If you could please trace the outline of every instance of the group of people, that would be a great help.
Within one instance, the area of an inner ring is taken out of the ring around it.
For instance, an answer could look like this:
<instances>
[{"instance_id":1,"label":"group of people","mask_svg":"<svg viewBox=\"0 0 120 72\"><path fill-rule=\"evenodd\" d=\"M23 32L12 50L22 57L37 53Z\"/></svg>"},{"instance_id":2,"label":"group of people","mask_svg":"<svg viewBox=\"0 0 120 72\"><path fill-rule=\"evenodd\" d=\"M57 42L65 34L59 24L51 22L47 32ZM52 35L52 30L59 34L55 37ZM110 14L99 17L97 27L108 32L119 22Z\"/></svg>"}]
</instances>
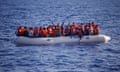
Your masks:
<instances>
[{"instance_id":1,"label":"group of people","mask_svg":"<svg viewBox=\"0 0 120 72\"><path fill-rule=\"evenodd\" d=\"M72 24L68 24L65 28L63 25L64 24L50 25L46 27L28 27L18 26L17 29L16 35L19 36L36 37L51 37L64 36L68 36L77 35L81 37L84 35L95 35L99 34L99 26L93 22L86 24L81 23L77 24L74 22Z\"/></svg>"}]
</instances>

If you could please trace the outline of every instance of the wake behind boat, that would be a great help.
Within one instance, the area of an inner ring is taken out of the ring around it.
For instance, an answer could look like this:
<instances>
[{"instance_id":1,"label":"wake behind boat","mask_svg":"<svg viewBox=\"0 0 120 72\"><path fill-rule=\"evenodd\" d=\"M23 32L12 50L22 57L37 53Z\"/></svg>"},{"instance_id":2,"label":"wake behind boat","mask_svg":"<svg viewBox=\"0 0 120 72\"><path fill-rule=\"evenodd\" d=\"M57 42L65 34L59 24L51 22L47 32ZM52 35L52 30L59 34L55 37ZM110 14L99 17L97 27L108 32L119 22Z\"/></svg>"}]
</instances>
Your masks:
<instances>
[{"instance_id":1,"label":"wake behind boat","mask_svg":"<svg viewBox=\"0 0 120 72\"><path fill-rule=\"evenodd\" d=\"M43 27L23 27L19 26L17 29L17 38L15 42L17 43L15 44L22 45L37 45L50 44L65 43L75 42L86 43L101 42L107 42L112 39L108 36L101 34L99 34L99 26L93 23L93 22L88 24L84 24L80 23L81 24L77 24L74 22L73 21L72 25L67 25L66 27L62 27L64 26L59 24L53 26Z\"/></svg>"}]
</instances>

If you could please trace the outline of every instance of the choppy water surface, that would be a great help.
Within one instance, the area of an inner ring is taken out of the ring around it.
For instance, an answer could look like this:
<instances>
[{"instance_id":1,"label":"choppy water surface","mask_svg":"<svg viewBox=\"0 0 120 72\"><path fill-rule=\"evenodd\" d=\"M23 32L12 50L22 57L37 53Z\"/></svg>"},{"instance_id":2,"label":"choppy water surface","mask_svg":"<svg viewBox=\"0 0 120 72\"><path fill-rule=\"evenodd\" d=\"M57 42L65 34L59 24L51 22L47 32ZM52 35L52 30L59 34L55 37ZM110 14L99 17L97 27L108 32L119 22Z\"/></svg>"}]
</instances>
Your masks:
<instances>
[{"instance_id":1,"label":"choppy water surface","mask_svg":"<svg viewBox=\"0 0 120 72\"><path fill-rule=\"evenodd\" d=\"M89 72L120 72L120 38L120 34L119 30L120 26L120 0L25 0L0 0L0 72L42 72L46 71L51 72L62 71ZM47 24L51 24L52 20L54 23L60 23L64 20L66 25L69 22L80 22L87 23L93 21L97 23L101 28L101 33L108 35L112 37L111 41L107 43L95 44L64 44L36 46L17 46L13 43L15 35L15 32L16 26L20 25L25 26L43 26Z\"/></svg>"}]
</instances>

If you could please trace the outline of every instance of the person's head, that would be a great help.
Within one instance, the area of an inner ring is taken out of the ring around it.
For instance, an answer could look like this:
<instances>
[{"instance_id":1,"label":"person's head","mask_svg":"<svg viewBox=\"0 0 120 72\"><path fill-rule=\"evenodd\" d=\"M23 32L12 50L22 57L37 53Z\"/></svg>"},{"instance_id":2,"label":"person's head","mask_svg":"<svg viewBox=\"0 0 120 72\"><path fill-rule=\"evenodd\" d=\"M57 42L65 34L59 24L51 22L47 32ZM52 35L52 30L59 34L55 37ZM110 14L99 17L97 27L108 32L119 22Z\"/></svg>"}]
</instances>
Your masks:
<instances>
[{"instance_id":1,"label":"person's head","mask_svg":"<svg viewBox=\"0 0 120 72\"><path fill-rule=\"evenodd\" d=\"M97 24L96 27L99 27Z\"/></svg>"},{"instance_id":2,"label":"person's head","mask_svg":"<svg viewBox=\"0 0 120 72\"><path fill-rule=\"evenodd\" d=\"M83 25L83 23L79 23L82 25Z\"/></svg>"},{"instance_id":3,"label":"person's head","mask_svg":"<svg viewBox=\"0 0 120 72\"><path fill-rule=\"evenodd\" d=\"M36 28L32 27L32 31L33 30Z\"/></svg>"},{"instance_id":4,"label":"person's head","mask_svg":"<svg viewBox=\"0 0 120 72\"><path fill-rule=\"evenodd\" d=\"M57 22L57 26L60 26L59 22L58 24Z\"/></svg>"},{"instance_id":5,"label":"person's head","mask_svg":"<svg viewBox=\"0 0 120 72\"><path fill-rule=\"evenodd\" d=\"M22 25L21 29L25 29Z\"/></svg>"},{"instance_id":6,"label":"person's head","mask_svg":"<svg viewBox=\"0 0 120 72\"><path fill-rule=\"evenodd\" d=\"M90 23L93 24L94 24L94 22Z\"/></svg>"},{"instance_id":7,"label":"person's head","mask_svg":"<svg viewBox=\"0 0 120 72\"><path fill-rule=\"evenodd\" d=\"M32 27L28 28L31 30L32 30Z\"/></svg>"},{"instance_id":8,"label":"person's head","mask_svg":"<svg viewBox=\"0 0 120 72\"><path fill-rule=\"evenodd\" d=\"M26 25L25 27L24 25L24 29L27 29Z\"/></svg>"},{"instance_id":9,"label":"person's head","mask_svg":"<svg viewBox=\"0 0 120 72\"><path fill-rule=\"evenodd\" d=\"M21 29L22 27L21 26L17 26L17 29Z\"/></svg>"},{"instance_id":10,"label":"person's head","mask_svg":"<svg viewBox=\"0 0 120 72\"><path fill-rule=\"evenodd\" d=\"M74 24L75 24L75 22L71 23Z\"/></svg>"},{"instance_id":11,"label":"person's head","mask_svg":"<svg viewBox=\"0 0 120 72\"><path fill-rule=\"evenodd\" d=\"M39 27L39 29L42 29L42 27Z\"/></svg>"},{"instance_id":12,"label":"person's head","mask_svg":"<svg viewBox=\"0 0 120 72\"><path fill-rule=\"evenodd\" d=\"M55 26L53 26L52 29L55 29Z\"/></svg>"},{"instance_id":13,"label":"person's head","mask_svg":"<svg viewBox=\"0 0 120 72\"><path fill-rule=\"evenodd\" d=\"M44 30L46 30L45 26L43 29Z\"/></svg>"}]
</instances>

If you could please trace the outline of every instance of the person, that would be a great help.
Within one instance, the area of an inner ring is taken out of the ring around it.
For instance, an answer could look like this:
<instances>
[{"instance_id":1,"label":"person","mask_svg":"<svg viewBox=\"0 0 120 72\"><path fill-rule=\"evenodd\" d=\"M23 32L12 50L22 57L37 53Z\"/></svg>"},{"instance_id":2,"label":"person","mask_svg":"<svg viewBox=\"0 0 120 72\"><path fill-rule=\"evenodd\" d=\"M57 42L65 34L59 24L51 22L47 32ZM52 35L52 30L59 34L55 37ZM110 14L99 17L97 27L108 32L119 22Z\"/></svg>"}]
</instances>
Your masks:
<instances>
[{"instance_id":1,"label":"person","mask_svg":"<svg viewBox=\"0 0 120 72\"><path fill-rule=\"evenodd\" d=\"M48 35L47 27L46 29L45 26L42 30L42 33L43 37L47 37Z\"/></svg>"},{"instance_id":2,"label":"person","mask_svg":"<svg viewBox=\"0 0 120 72\"><path fill-rule=\"evenodd\" d=\"M61 36L61 25L58 23L56 26L55 31L56 29L57 35L57 36Z\"/></svg>"},{"instance_id":3,"label":"person","mask_svg":"<svg viewBox=\"0 0 120 72\"><path fill-rule=\"evenodd\" d=\"M70 26L66 26L64 34L66 35L64 36L69 36L70 34Z\"/></svg>"},{"instance_id":4,"label":"person","mask_svg":"<svg viewBox=\"0 0 120 72\"><path fill-rule=\"evenodd\" d=\"M52 27L52 34L51 32L52 37L56 37L57 36L57 32L55 27L56 26Z\"/></svg>"},{"instance_id":5,"label":"person","mask_svg":"<svg viewBox=\"0 0 120 72\"><path fill-rule=\"evenodd\" d=\"M76 23L74 21L71 26L71 31L72 35L75 35Z\"/></svg>"},{"instance_id":6,"label":"person","mask_svg":"<svg viewBox=\"0 0 120 72\"><path fill-rule=\"evenodd\" d=\"M52 32L53 32L52 26L49 25L47 28L48 32L48 36L51 37L52 36Z\"/></svg>"},{"instance_id":7,"label":"person","mask_svg":"<svg viewBox=\"0 0 120 72\"><path fill-rule=\"evenodd\" d=\"M95 27L95 35L98 35L99 33L99 26L97 24Z\"/></svg>"},{"instance_id":8,"label":"person","mask_svg":"<svg viewBox=\"0 0 120 72\"><path fill-rule=\"evenodd\" d=\"M24 34L24 36L28 36L28 28L26 26L23 28Z\"/></svg>"},{"instance_id":9,"label":"person","mask_svg":"<svg viewBox=\"0 0 120 72\"><path fill-rule=\"evenodd\" d=\"M89 27L89 35L93 35L93 30L94 32L92 24L90 24Z\"/></svg>"},{"instance_id":10,"label":"person","mask_svg":"<svg viewBox=\"0 0 120 72\"><path fill-rule=\"evenodd\" d=\"M19 26L17 28L16 35L18 36L22 36L22 32L21 28L23 27Z\"/></svg>"},{"instance_id":11,"label":"person","mask_svg":"<svg viewBox=\"0 0 120 72\"><path fill-rule=\"evenodd\" d=\"M37 37L39 36L38 30L40 29L37 27L35 27L34 30L34 36Z\"/></svg>"},{"instance_id":12,"label":"person","mask_svg":"<svg viewBox=\"0 0 120 72\"><path fill-rule=\"evenodd\" d=\"M61 36L64 36L65 34L64 21L61 26L61 30L60 33L61 31Z\"/></svg>"},{"instance_id":13,"label":"person","mask_svg":"<svg viewBox=\"0 0 120 72\"><path fill-rule=\"evenodd\" d=\"M85 25L85 35L89 35L89 26L87 25Z\"/></svg>"},{"instance_id":14,"label":"person","mask_svg":"<svg viewBox=\"0 0 120 72\"><path fill-rule=\"evenodd\" d=\"M32 27L30 27L28 31L28 36L30 37L34 37L35 33L34 32L34 28Z\"/></svg>"},{"instance_id":15,"label":"person","mask_svg":"<svg viewBox=\"0 0 120 72\"><path fill-rule=\"evenodd\" d=\"M42 37L42 29L43 28L39 27L37 33L38 31L38 37Z\"/></svg>"},{"instance_id":16,"label":"person","mask_svg":"<svg viewBox=\"0 0 120 72\"><path fill-rule=\"evenodd\" d=\"M26 29L25 28L27 27L21 27L18 29L18 33L19 35L17 36L25 36Z\"/></svg>"},{"instance_id":17,"label":"person","mask_svg":"<svg viewBox=\"0 0 120 72\"><path fill-rule=\"evenodd\" d=\"M81 39L82 38L82 34L81 30L77 27L76 29L76 33L79 37Z\"/></svg>"},{"instance_id":18,"label":"person","mask_svg":"<svg viewBox=\"0 0 120 72\"><path fill-rule=\"evenodd\" d=\"M85 34L85 25L84 27L83 23L80 23L78 27L83 35Z\"/></svg>"},{"instance_id":19,"label":"person","mask_svg":"<svg viewBox=\"0 0 120 72\"><path fill-rule=\"evenodd\" d=\"M76 26L76 23L74 22L73 21L72 26L75 30Z\"/></svg>"}]
</instances>

